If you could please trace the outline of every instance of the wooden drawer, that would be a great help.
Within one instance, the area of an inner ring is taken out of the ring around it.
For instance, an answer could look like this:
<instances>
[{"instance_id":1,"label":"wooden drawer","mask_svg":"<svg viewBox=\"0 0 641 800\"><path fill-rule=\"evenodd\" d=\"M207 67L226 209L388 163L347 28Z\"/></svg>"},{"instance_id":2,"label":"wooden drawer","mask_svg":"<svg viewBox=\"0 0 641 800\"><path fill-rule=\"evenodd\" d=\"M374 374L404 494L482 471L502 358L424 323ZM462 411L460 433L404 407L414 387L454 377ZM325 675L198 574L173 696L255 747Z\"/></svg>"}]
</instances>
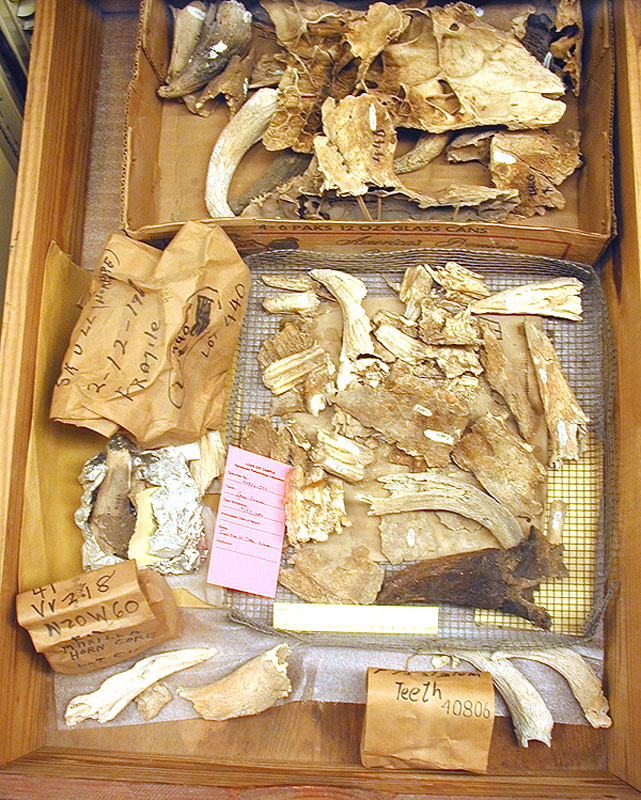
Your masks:
<instances>
[{"instance_id":1,"label":"wooden drawer","mask_svg":"<svg viewBox=\"0 0 641 800\"><path fill-rule=\"evenodd\" d=\"M93 99L98 78L103 12L82 0L48 0L39 4L25 123L0 356L0 577L1 581L0 654L0 759L11 773L130 780L198 785L315 784L338 785L456 796L640 797L641 782L641 684L636 661L641 643L641 546L637 523L641 516L641 479L637 461L641 446L641 407L637 392L641 337L641 82L638 37L641 26L641 4L636 0L617 0L615 7L618 66L619 204L620 238L601 267L620 359L615 413L618 439L618 557L614 570L614 596L607 619L607 683L615 726L607 733L582 726L555 726L552 750L535 741L527 750L517 747L508 719L497 719L487 776L411 771L364 770L358 752L363 708L345 704L291 703L254 718L217 723L195 720L120 728L57 731L47 728L48 672L15 622L14 608L21 537L29 534L24 528L27 447L34 408L35 363L45 255L52 239L79 261L81 249ZM61 286L60 303L72 306ZM114 181L119 180L119 164L114 164Z\"/></svg>"}]
</instances>

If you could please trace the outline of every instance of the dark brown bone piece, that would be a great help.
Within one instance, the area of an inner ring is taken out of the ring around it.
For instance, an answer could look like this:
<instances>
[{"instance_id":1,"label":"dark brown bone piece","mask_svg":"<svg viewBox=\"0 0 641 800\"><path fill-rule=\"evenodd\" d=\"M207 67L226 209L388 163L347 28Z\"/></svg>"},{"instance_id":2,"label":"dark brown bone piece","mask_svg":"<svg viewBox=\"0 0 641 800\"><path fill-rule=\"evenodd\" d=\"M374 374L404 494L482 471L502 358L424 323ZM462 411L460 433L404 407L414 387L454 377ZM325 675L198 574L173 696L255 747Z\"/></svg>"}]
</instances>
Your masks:
<instances>
[{"instance_id":1,"label":"dark brown bone piece","mask_svg":"<svg viewBox=\"0 0 641 800\"><path fill-rule=\"evenodd\" d=\"M398 572L386 580L377 598L377 603L394 604L417 603L450 603L456 605L498 610L523 617L538 627L549 630L552 622L550 613L533 602L533 591L543 579L567 576L567 572L562 560L562 545L551 545L539 531L531 527L529 539L508 550L489 549L476 552L453 555L414 564Z\"/></svg>"}]
</instances>

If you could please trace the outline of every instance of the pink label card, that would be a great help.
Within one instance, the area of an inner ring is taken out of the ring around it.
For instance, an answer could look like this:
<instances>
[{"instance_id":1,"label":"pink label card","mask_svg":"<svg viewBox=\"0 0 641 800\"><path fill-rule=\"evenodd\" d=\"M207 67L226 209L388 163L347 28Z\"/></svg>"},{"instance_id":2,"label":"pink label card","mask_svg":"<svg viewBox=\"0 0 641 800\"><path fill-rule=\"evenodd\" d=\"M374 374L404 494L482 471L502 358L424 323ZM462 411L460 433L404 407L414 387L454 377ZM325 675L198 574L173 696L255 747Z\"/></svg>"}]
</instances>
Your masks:
<instances>
[{"instance_id":1,"label":"pink label card","mask_svg":"<svg viewBox=\"0 0 641 800\"><path fill-rule=\"evenodd\" d=\"M230 445L225 468L207 578L207 583L271 598L275 598L282 551L285 526L284 500L285 492L285 480L291 466Z\"/></svg>"}]
</instances>

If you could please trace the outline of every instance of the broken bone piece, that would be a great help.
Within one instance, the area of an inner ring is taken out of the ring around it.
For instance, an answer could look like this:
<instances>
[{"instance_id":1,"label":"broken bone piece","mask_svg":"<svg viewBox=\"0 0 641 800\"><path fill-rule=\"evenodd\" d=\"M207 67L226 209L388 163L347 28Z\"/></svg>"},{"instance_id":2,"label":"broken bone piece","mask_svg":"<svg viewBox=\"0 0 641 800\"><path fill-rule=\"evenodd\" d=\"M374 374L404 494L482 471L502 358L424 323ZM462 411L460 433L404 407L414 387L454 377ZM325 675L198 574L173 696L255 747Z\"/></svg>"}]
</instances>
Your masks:
<instances>
[{"instance_id":1,"label":"broken bone piece","mask_svg":"<svg viewBox=\"0 0 641 800\"><path fill-rule=\"evenodd\" d=\"M406 304L404 317L411 321L417 321L421 314L421 304L423 300L429 297L433 282L434 281L424 265L418 265L408 268L405 272L400 286L398 291L400 300Z\"/></svg>"},{"instance_id":2,"label":"broken bone piece","mask_svg":"<svg viewBox=\"0 0 641 800\"><path fill-rule=\"evenodd\" d=\"M582 656L569 648L563 647L556 648L516 651L498 651L492 654L492 660L507 658L523 659L537 662L547 665L563 676L568 683L573 694L579 703L589 723L596 728L610 728L613 722L608 714L609 706L608 701L602 690L600 679L591 667Z\"/></svg>"},{"instance_id":3,"label":"broken bone piece","mask_svg":"<svg viewBox=\"0 0 641 800\"><path fill-rule=\"evenodd\" d=\"M320 304L320 300L313 290L303 291L285 292L265 297L262 302L262 306L265 311L271 314L279 314L296 313L305 316L311 316L316 313Z\"/></svg>"},{"instance_id":4,"label":"broken bone piece","mask_svg":"<svg viewBox=\"0 0 641 800\"><path fill-rule=\"evenodd\" d=\"M172 700L173 696L169 688L164 683L155 683L140 694L135 699L136 706L139 714L144 721L148 721L158 715L162 708Z\"/></svg>"},{"instance_id":5,"label":"broken bone piece","mask_svg":"<svg viewBox=\"0 0 641 800\"><path fill-rule=\"evenodd\" d=\"M528 346L534 366L537 383L543 404L546 422L550 436L552 452L551 463L553 467L559 466L563 460L578 460L585 450L585 441L590 420L581 407L568 381L563 372L561 363L548 336L530 321L525 320L524 325Z\"/></svg>"},{"instance_id":6,"label":"broken bone piece","mask_svg":"<svg viewBox=\"0 0 641 800\"><path fill-rule=\"evenodd\" d=\"M374 455L370 448L342 435L321 429L318 433L316 446L312 449L312 459L314 463L322 467L328 472L341 478L351 483L360 482L364 477L365 467L372 463Z\"/></svg>"},{"instance_id":7,"label":"broken bone piece","mask_svg":"<svg viewBox=\"0 0 641 800\"><path fill-rule=\"evenodd\" d=\"M126 559L129 542L134 532L136 521L136 513L130 498L130 493L132 486L132 459L127 440L117 436L109 441L106 448L106 458L107 472L98 489L89 520L90 532L105 553Z\"/></svg>"},{"instance_id":8,"label":"broken bone piece","mask_svg":"<svg viewBox=\"0 0 641 800\"><path fill-rule=\"evenodd\" d=\"M266 273L261 276L261 280L266 286L287 291L304 292L317 289L317 283L310 277L306 274L302 273L290 275L282 273Z\"/></svg>"},{"instance_id":9,"label":"broken bone piece","mask_svg":"<svg viewBox=\"0 0 641 800\"><path fill-rule=\"evenodd\" d=\"M313 345L304 350L282 358L269 364L263 371L262 378L265 386L276 395L283 394L303 381L306 377L320 368L327 367L330 375L334 374L335 368L326 351L318 345Z\"/></svg>"},{"instance_id":10,"label":"broken bone piece","mask_svg":"<svg viewBox=\"0 0 641 800\"><path fill-rule=\"evenodd\" d=\"M450 137L447 133L438 134L422 133L413 148L407 152L395 158L393 162L393 168L396 174L404 174L419 170L433 161L445 148L449 141Z\"/></svg>"},{"instance_id":11,"label":"broken bone piece","mask_svg":"<svg viewBox=\"0 0 641 800\"><path fill-rule=\"evenodd\" d=\"M278 332L267 338L262 343L257 358L261 368L264 369L272 363L287 356L290 356L305 350L315 344L314 338L298 320L294 322L287 322Z\"/></svg>"},{"instance_id":12,"label":"broken bone piece","mask_svg":"<svg viewBox=\"0 0 641 800\"><path fill-rule=\"evenodd\" d=\"M547 537L550 544L561 544L564 525L568 509L568 504L562 501L556 500L550 503L548 512Z\"/></svg>"},{"instance_id":13,"label":"broken bone piece","mask_svg":"<svg viewBox=\"0 0 641 800\"><path fill-rule=\"evenodd\" d=\"M551 630L552 618L545 608L536 604L533 599L533 591L544 579L567 576L567 572L562 560L562 547L550 545L542 534L532 527L528 540L506 550L492 549L443 557L413 564L387 578L376 601L384 604L427 603L449 603L459 606L493 609L523 617L544 630Z\"/></svg>"},{"instance_id":14,"label":"broken bone piece","mask_svg":"<svg viewBox=\"0 0 641 800\"><path fill-rule=\"evenodd\" d=\"M553 724L553 718L542 697L527 678L505 658L498 658L475 651L457 651L456 655L481 671L489 672L495 685L509 709L517 739L522 747L527 747L530 741L540 741L550 747Z\"/></svg>"},{"instance_id":15,"label":"broken bone piece","mask_svg":"<svg viewBox=\"0 0 641 800\"><path fill-rule=\"evenodd\" d=\"M462 297L467 303L489 296L490 292L481 274L472 271L456 262L451 261L439 266L431 266L426 264L425 267L435 282L443 288L447 297L456 300Z\"/></svg>"},{"instance_id":16,"label":"broken bone piece","mask_svg":"<svg viewBox=\"0 0 641 800\"><path fill-rule=\"evenodd\" d=\"M371 326L370 320L362 304L367 294L367 289L363 281L353 275L333 269L312 269L309 274L315 280L323 284L339 302L343 318L343 333L337 384L338 389L342 390L350 383L355 360L360 356L374 355L374 344L370 336Z\"/></svg>"},{"instance_id":17,"label":"broken bone piece","mask_svg":"<svg viewBox=\"0 0 641 800\"><path fill-rule=\"evenodd\" d=\"M260 714L291 693L292 687L287 671L288 667L287 659L292 652L286 644L281 644L252 659L226 676L210 684L196 687L178 687L177 694L192 703L193 707L204 719L220 721L243 716L250 716Z\"/></svg>"},{"instance_id":18,"label":"broken bone piece","mask_svg":"<svg viewBox=\"0 0 641 800\"><path fill-rule=\"evenodd\" d=\"M343 482L339 479L327 476L321 467L314 467L308 471L299 465L295 465L287 475L284 502L287 540L292 547L299 547L303 543L311 541L318 542L326 541L331 534L340 534L344 528L351 525L346 513Z\"/></svg>"},{"instance_id":19,"label":"broken bone piece","mask_svg":"<svg viewBox=\"0 0 641 800\"><path fill-rule=\"evenodd\" d=\"M206 16L207 4L201 0L195 0L182 9L171 7L174 29L169 67L164 83L170 83L173 78L184 69L190 56L196 45Z\"/></svg>"},{"instance_id":20,"label":"broken bone piece","mask_svg":"<svg viewBox=\"0 0 641 800\"><path fill-rule=\"evenodd\" d=\"M390 497L382 498L378 497L370 498L370 515L382 515L410 511L450 511L461 515L479 523L490 531L502 548L511 548L523 541L524 535L518 522L510 512L488 495L471 485L459 479L429 472L397 476L393 474L381 476L378 480L392 493Z\"/></svg>"},{"instance_id":21,"label":"broken bone piece","mask_svg":"<svg viewBox=\"0 0 641 800\"><path fill-rule=\"evenodd\" d=\"M477 132L465 132L456 136L447 147L446 154L447 160L451 162L466 162L475 160L488 165L490 154L490 146L491 140L497 131L495 130L488 130Z\"/></svg>"},{"instance_id":22,"label":"broken bone piece","mask_svg":"<svg viewBox=\"0 0 641 800\"><path fill-rule=\"evenodd\" d=\"M339 559L332 558L314 548L306 548L296 553L288 562L289 566L281 570L279 580L281 584L302 599L308 602L361 604L373 604L381 587L384 576L384 568L370 559L366 546L353 547L350 556L343 556Z\"/></svg>"},{"instance_id":23,"label":"broken bone piece","mask_svg":"<svg viewBox=\"0 0 641 800\"><path fill-rule=\"evenodd\" d=\"M189 468L195 483L201 495L205 494L213 481L223 473L225 464L226 448L219 431L209 431L199 440L200 458L189 463Z\"/></svg>"},{"instance_id":24,"label":"broken bone piece","mask_svg":"<svg viewBox=\"0 0 641 800\"><path fill-rule=\"evenodd\" d=\"M158 89L159 96L165 99L177 98L201 88L215 75L223 70L232 55L243 51L248 47L251 38L252 16L238 0L224 0L219 5L212 4L207 11L196 43L183 69L166 84Z\"/></svg>"},{"instance_id":25,"label":"broken bone piece","mask_svg":"<svg viewBox=\"0 0 641 800\"><path fill-rule=\"evenodd\" d=\"M579 279L570 278L558 278L547 281L525 284L496 293L472 303L471 310L473 314L517 314L536 315L563 318L575 321L580 321L582 313L581 297L580 296L583 285Z\"/></svg>"},{"instance_id":26,"label":"broken bone piece","mask_svg":"<svg viewBox=\"0 0 641 800\"><path fill-rule=\"evenodd\" d=\"M128 670L117 673L107 678L94 693L78 695L70 701L65 712L65 725L72 727L88 719L95 719L102 723L109 721L117 716L129 702L155 683L176 672L196 665L212 658L219 652L216 647L177 650L155 655L140 660Z\"/></svg>"},{"instance_id":27,"label":"broken bone piece","mask_svg":"<svg viewBox=\"0 0 641 800\"><path fill-rule=\"evenodd\" d=\"M276 109L278 93L276 89L264 88L259 90L250 98L243 105L222 131L215 143L209 163L206 182L205 203L211 218L234 217L234 213L228 204L227 199L230 183L239 163L245 154L263 135Z\"/></svg>"}]
</instances>

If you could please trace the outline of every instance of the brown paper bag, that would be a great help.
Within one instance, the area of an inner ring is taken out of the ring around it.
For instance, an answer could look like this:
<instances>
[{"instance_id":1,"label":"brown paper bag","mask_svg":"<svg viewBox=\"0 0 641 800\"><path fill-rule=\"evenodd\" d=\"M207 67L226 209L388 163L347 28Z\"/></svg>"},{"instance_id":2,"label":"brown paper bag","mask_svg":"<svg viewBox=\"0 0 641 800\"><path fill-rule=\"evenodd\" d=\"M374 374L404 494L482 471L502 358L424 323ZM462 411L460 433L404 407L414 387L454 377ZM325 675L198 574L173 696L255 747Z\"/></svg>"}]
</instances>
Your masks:
<instances>
[{"instance_id":1,"label":"brown paper bag","mask_svg":"<svg viewBox=\"0 0 641 800\"><path fill-rule=\"evenodd\" d=\"M367 702L361 742L361 761L365 767L414 768L465 770L483 773L486 769L495 713L494 694L491 676L486 673L410 672L369 668L367 674Z\"/></svg>"},{"instance_id":2,"label":"brown paper bag","mask_svg":"<svg viewBox=\"0 0 641 800\"><path fill-rule=\"evenodd\" d=\"M173 594L163 577L149 570L137 571L135 560L109 566L18 595L16 601L18 623L28 630L36 650L43 653L54 671L70 674L76 674L116 664L180 634L179 616Z\"/></svg>"},{"instance_id":3,"label":"brown paper bag","mask_svg":"<svg viewBox=\"0 0 641 800\"><path fill-rule=\"evenodd\" d=\"M52 400L51 415L53 419L86 427L109 437L121 427L130 432L143 448L197 440L207 430L222 427L226 375L231 365L241 329L251 282L249 271L223 230L191 221L183 226L163 252L129 239L121 233L112 234L93 277L88 297L72 334Z\"/></svg>"}]
</instances>

